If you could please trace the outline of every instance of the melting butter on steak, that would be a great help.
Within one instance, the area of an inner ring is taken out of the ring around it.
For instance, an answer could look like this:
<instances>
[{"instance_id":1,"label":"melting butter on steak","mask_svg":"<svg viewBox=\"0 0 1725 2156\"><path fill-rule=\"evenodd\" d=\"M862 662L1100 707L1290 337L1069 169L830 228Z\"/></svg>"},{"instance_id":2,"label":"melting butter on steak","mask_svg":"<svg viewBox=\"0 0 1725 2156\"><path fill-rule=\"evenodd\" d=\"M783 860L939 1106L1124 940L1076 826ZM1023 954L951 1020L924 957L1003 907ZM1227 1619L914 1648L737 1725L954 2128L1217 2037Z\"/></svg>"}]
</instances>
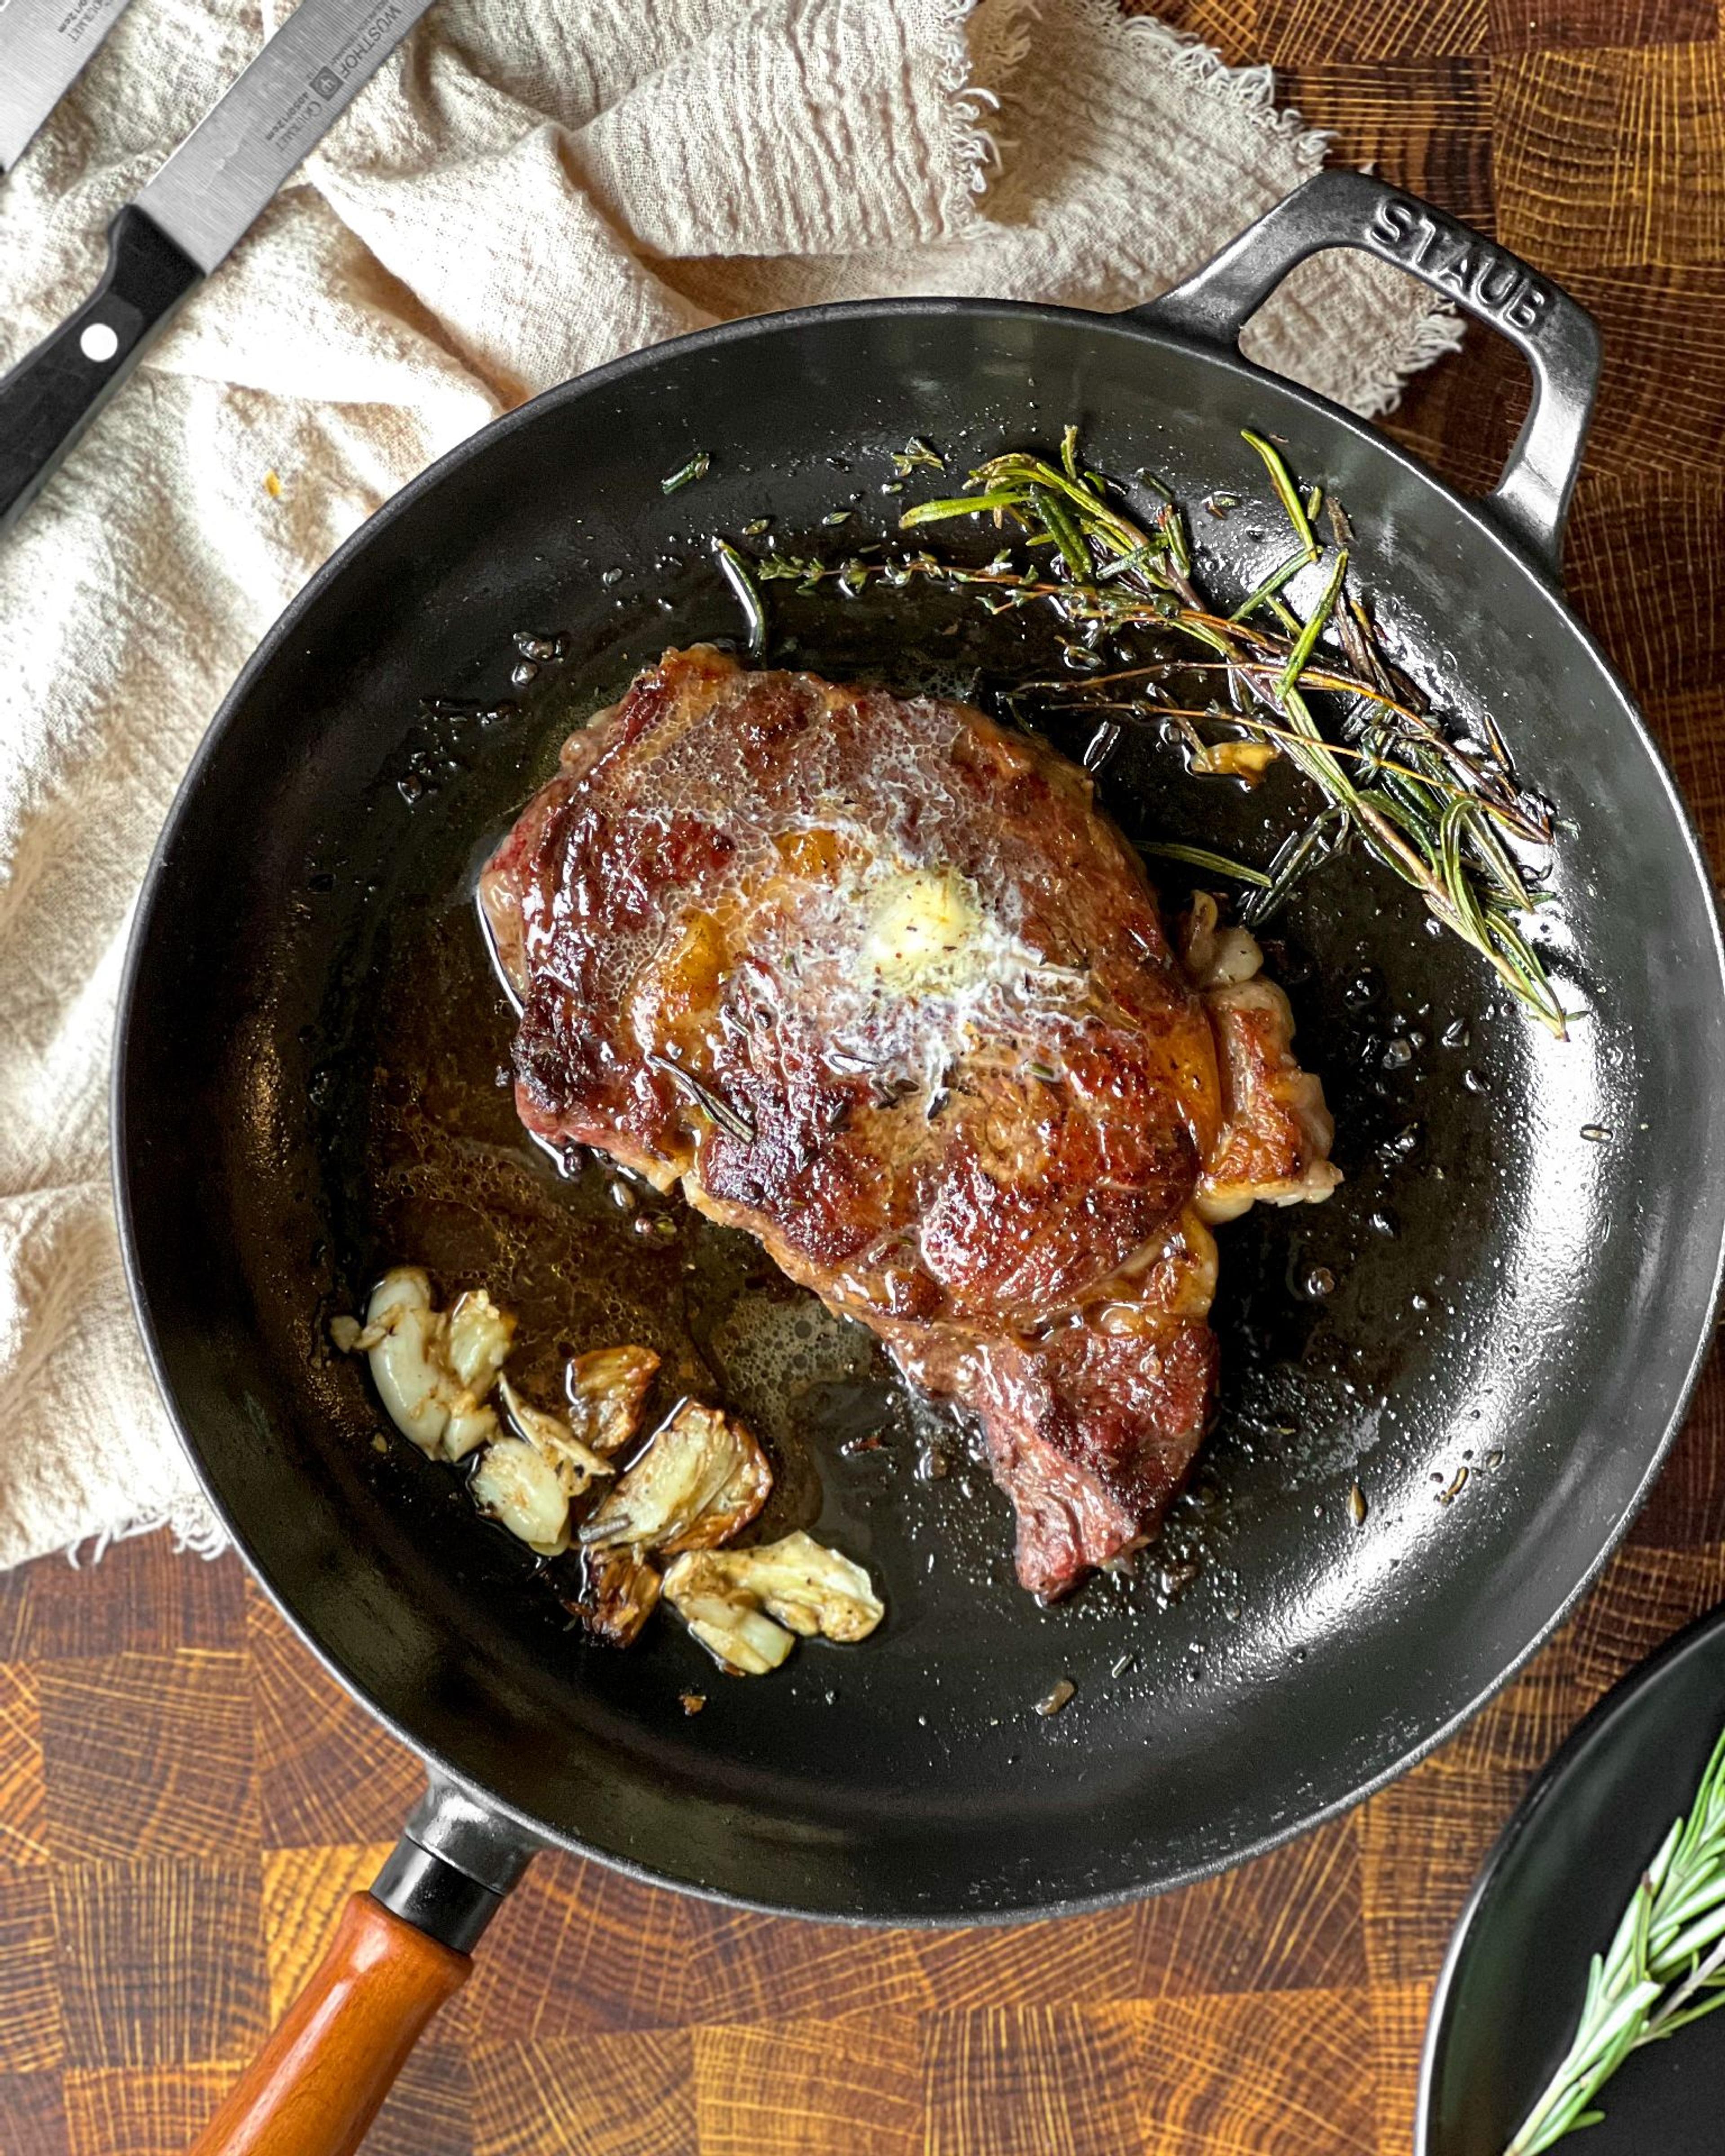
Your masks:
<instances>
[{"instance_id":1,"label":"melting butter on steak","mask_svg":"<svg viewBox=\"0 0 1725 2156\"><path fill-rule=\"evenodd\" d=\"M530 802L483 875L480 896L497 953L522 1003L514 1053L518 1112L539 1137L598 1147L717 1220L752 1231L788 1275L879 1334L915 1381L973 1409L1018 1516L1017 1570L1025 1587L1050 1596L1150 1534L1200 1444L1214 1391L1217 1348L1207 1322L1217 1259L1209 1226L1262 1194L1281 1202L1323 1197L1335 1181L1321 1089L1292 1060L1286 999L1255 976L1257 949L1196 905L1177 957L1138 857L1095 808L1084 772L965 705L741 667L709 647L670 652L564 748L560 773Z\"/></svg>"}]
</instances>

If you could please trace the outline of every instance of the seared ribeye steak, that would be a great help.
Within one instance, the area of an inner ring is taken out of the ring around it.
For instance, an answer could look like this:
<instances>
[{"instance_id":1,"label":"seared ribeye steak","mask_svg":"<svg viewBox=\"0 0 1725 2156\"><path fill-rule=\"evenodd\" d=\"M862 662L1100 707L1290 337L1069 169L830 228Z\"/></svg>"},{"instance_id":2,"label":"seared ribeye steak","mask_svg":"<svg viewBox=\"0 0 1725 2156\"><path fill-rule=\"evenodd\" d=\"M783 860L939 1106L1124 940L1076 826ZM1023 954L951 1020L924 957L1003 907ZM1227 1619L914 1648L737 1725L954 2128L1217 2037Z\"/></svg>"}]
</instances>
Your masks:
<instances>
[{"instance_id":1,"label":"seared ribeye steak","mask_svg":"<svg viewBox=\"0 0 1725 2156\"><path fill-rule=\"evenodd\" d=\"M1176 957L1137 856L1093 807L1087 776L1046 747L962 705L781 672L747 672L714 649L668 653L564 749L560 773L531 801L484 874L480 895L499 957L522 1003L514 1052L518 1111L537 1136L598 1147L718 1220L752 1231L786 1272L882 1337L914 1379L974 1410L1019 1517L1019 1576L1046 1595L1146 1537L1187 1471L1209 1415L1217 1357L1207 1320L1216 1258L1207 1224L1251 1199L1324 1195L1333 1179L1321 1092L1289 1055L1286 1002L1252 973L1256 947L1199 909Z\"/></svg>"}]
</instances>

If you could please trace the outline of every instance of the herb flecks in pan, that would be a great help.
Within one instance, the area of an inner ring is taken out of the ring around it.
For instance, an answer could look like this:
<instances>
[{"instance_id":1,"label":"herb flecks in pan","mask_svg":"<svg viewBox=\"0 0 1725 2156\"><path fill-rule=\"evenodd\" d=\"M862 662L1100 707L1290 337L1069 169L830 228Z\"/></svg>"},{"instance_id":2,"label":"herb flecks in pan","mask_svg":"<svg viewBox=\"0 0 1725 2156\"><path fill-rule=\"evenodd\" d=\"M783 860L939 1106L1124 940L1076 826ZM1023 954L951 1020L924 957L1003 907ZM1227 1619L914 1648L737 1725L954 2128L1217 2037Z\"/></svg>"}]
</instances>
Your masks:
<instances>
[{"instance_id":1,"label":"herb flecks in pan","mask_svg":"<svg viewBox=\"0 0 1725 2156\"><path fill-rule=\"evenodd\" d=\"M929 444L919 437L912 437L903 450L892 453L892 462L896 474L901 478L908 477L918 466L943 471L946 468L945 460Z\"/></svg>"},{"instance_id":2,"label":"herb flecks in pan","mask_svg":"<svg viewBox=\"0 0 1725 2156\"><path fill-rule=\"evenodd\" d=\"M711 459L709 452L703 450L696 453L682 466L660 480L660 489L663 495L669 495L705 477L711 468Z\"/></svg>"},{"instance_id":3,"label":"herb flecks in pan","mask_svg":"<svg viewBox=\"0 0 1725 2156\"><path fill-rule=\"evenodd\" d=\"M1594 2105L1601 2089L1633 2050L1669 2035L1725 2003L1725 1732L1722 1732L1702 1778L1688 1817L1676 1820L1626 1906L1608 1951L1594 1958L1583 2010L1568 2054L1504 2152L1504 2156L1536 2156L1577 2128L1598 2123L1604 2115Z\"/></svg>"},{"instance_id":4,"label":"herb flecks in pan","mask_svg":"<svg viewBox=\"0 0 1725 2156\"><path fill-rule=\"evenodd\" d=\"M1014 694L1047 709L1094 713L1115 723L1180 728L1199 770L1231 745L1260 744L1287 758L1322 796L1322 806L1268 865L1241 879L1255 886L1244 917L1258 925L1271 916L1301 875L1329 853L1357 844L1420 892L1431 916L1481 954L1555 1036L1567 1036L1567 1013L1522 924L1548 897L1521 853L1548 851L1554 834L1548 805L1521 786L1497 726L1483 719L1484 741L1456 738L1387 656L1368 606L1351 583L1347 516L1328 503L1329 547L1318 537L1321 490L1301 491L1277 448L1248 432L1291 529L1295 548L1232 613L1198 588L1185 521L1170 499L1146 526L1123 507L1117 487L1085 465L1076 429L1066 429L1059 465L1025 452L1006 453L972 470L963 494L916 504L900 520L907 532L986 515L1007 543L982 565L927 549L831 562L773 552L752 562L755 579L792 581L805 594L830 584L850 594L872 583L900 588L916 578L972 592L991 613L1050 603L1076 633L1066 652L1075 677L1029 682ZM1172 707L1160 685L1197 674L1216 676L1217 698L1203 710ZM1301 621L1283 599L1285 588L1327 556L1320 595ZM1163 649L1141 664L1107 668L1101 647L1149 632ZM1171 637L1203 655L1166 650ZM750 606L752 648L761 630ZM1208 768L1234 769L1224 754ZM1204 865L1235 874L1215 858Z\"/></svg>"}]
</instances>

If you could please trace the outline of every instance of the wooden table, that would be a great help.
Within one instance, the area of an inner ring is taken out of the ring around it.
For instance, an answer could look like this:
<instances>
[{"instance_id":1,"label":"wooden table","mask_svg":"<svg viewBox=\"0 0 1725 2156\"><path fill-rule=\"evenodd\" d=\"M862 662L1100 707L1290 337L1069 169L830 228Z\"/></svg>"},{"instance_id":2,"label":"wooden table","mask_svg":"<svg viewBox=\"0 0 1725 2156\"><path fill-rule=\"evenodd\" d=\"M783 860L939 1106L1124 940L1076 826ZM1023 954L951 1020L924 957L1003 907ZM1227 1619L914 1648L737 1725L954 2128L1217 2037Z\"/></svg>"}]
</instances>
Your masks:
<instances>
[{"instance_id":1,"label":"wooden table","mask_svg":"<svg viewBox=\"0 0 1725 2156\"><path fill-rule=\"evenodd\" d=\"M1158 1903L1004 1933L865 1934L730 1912L643 1889L572 1861L537 1862L373 2131L374 2156L1163 2156L1400 2152L1407 2148L1420 2036L1433 1975L1476 1863L1528 1779L1585 1707L1664 1636L1725 1594L1725 1390L1716 1366L1651 1505L1580 1616L1498 1702L1435 1759L1352 1816L1250 1868ZM157 1537L115 1549L93 1573L51 1559L0 1583L0 2148L9 2156L176 2156L316 1954L342 1895L372 1875L417 1787L413 1765L320 1676L232 1560L176 1559ZM1569 285L1604 324L1608 379L1568 545L1572 595L1642 701L1715 850L1725 840L1725 64L1713 0L1187 0L1183 21L1235 59L1273 59L1284 95L1337 145L1496 234ZM1490 479L1522 393L1507 350L1480 336L1411 394L1396 429L1464 485Z\"/></svg>"}]
</instances>

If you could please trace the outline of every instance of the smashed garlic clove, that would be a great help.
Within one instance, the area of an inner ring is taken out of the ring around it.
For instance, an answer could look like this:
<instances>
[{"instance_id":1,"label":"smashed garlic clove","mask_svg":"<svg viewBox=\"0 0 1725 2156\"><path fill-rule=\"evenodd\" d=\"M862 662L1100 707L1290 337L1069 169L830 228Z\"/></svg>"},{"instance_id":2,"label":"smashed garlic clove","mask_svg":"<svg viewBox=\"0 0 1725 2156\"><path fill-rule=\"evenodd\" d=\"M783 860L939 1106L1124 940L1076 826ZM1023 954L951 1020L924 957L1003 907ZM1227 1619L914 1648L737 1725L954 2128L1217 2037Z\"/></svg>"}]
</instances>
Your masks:
<instances>
[{"instance_id":1,"label":"smashed garlic clove","mask_svg":"<svg viewBox=\"0 0 1725 2156\"><path fill-rule=\"evenodd\" d=\"M509 1418L521 1438L531 1443L556 1472L567 1497L583 1495L595 1477L608 1477L616 1471L612 1465L587 1447L562 1421L524 1400L506 1378L500 1378L498 1389Z\"/></svg>"},{"instance_id":2,"label":"smashed garlic clove","mask_svg":"<svg viewBox=\"0 0 1725 2156\"><path fill-rule=\"evenodd\" d=\"M336 1347L347 1353L367 1353L374 1383L393 1423L427 1455L457 1461L497 1435L497 1415L485 1402L512 1338L516 1320L493 1304L484 1291L468 1291L447 1314L434 1309L429 1276L418 1267L398 1267L386 1274L372 1293L363 1328L351 1316L333 1318L328 1329Z\"/></svg>"},{"instance_id":3,"label":"smashed garlic clove","mask_svg":"<svg viewBox=\"0 0 1725 2156\"><path fill-rule=\"evenodd\" d=\"M766 1675L783 1664L794 1644L794 1635L764 1614L757 1603L711 1573L716 1559L707 1552L680 1556L665 1576L664 1593L693 1635L727 1671L745 1676Z\"/></svg>"},{"instance_id":4,"label":"smashed garlic clove","mask_svg":"<svg viewBox=\"0 0 1725 2156\"><path fill-rule=\"evenodd\" d=\"M495 1410L486 1404L452 1411L444 1434L440 1455L452 1462L459 1462L481 1445L495 1440L500 1429Z\"/></svg>"},{"instance_id":5,"label":"smashed garlic clove","mask_svg":"<svg viewBox=\"0 0 1725 2156\"><path fill-rule=\"evenodd\" d=\"M886 1612L865 1570L839 1553L819 1543L799 1530L772 1544L742 1551L703 1550L679 1556L665 1574L663 1594L699 1640L727 1668L745 1675L763 1675L783 1662L796 1634L855 1642L874 1631Z\"/></svg>"},{"instance_id":6,"label":"smashed garlic clove","mask_svg":"<svg viewBox=\"0 0 1725 2156\"><path fill-rule=\"evenodd\" d=\"M1209 744L1193 753L1189 767L1196 773L1233 776L1243 779L1249 787L1255 786L1281 753L1274 741L1227 740Z\"/></svg>"},{"instance_id":7,"label":"smashed garlic clove","mask_svg":"<svg viewBox=\"0 0 1725 2156\"><path fill-rule=\"evenodd\" d=\"M367 1353L380 1342L389 1329L387 1325L367 1325L362 1328L358 1320L348 1315L338 1315L330 1319L328 1329L332 1343L339 1352L345 1353Z\"/></svg>"},{"instance_id":8,"label":"smashed garlic clove","mask_svg":"<svg viewBox=\"0 0 1725 2156\"><path fill-rule=\"evenodd\" d=\"M487 1447L473 1473L470 1486L477 1506L543 1557L557 1556L568 1547L568 1500L555 1471L534 1445L521 1438L504 1438Z\"/></svg>"},{"instance_id":9,"label":"smashed garlic clove","mask_svg":"<svg viewBox=\"0 0 1725 2156\"><path fill-rule=\"evenodd\" d=\"M623 1544L670 1553L714 1547L737 1532L757 1514L772 1488L772 1471L759 1445L744 1426L716 1409L685 1401L652 1438L647 1447L578 1531L583 1546L597 1550Z\"/></svg>"},{"instance_id":10,"label":"smashed garlic clove","mask_svg":"<svg viewBox=\"0 0 1725 2156\"><path fill-rule=\"evenodd\" d=\"M1229 988L1253 978L1260 972L1263 963L1262 950L1250 931L1236 925L1219 931L1214 937L1210 961L1199 986L1205 991Z\"/></svg>"},{"instance_id":11,"label":"smashed garlic clove","mask_svg":"<svg viewBox=\"0 0 1725 2156\"><path fill-rule=\"evenodd\" d=\"M401 1267L387 1273L377 1286L367 1306L366 1331L379 1336L369 1352L371 1373L384 1406L398 1429L429 1455L439 1452L450 1416L447 1374L442 1365L442 1319L432 1306L429 1280L419 1268Z\"/></svg>"},{"instance_id":12,"label":"smashed garlic clove","mask_svg":"<svg viewBox=\"0 0 1725 2156\"><path fill-rule=\"evenodd\" d=\"M719 1648L709 1634L716 1624L716 1605L731 1613L727 1622L744 1637L753 1636L742 1624L745 1612L762 1613L793 1633L847 1642L861 1640L875 1630L886 1611L865 1570L840 1553L818 1543L799 1529L774 1543L742 1551L707 1551L680 1557L669 1569L664 1584L665 1595L709 1647L737 1666L742 1666L728 1647ZM697 1627L690 1612L698 1609L707 1630Z\"/></svg>"},{"instance_id":13,"label":"smashed garlic clove","mask_svg":"<svg viewBox=\"0 0 1725 2156\"><path fill-rule=\"evenodd\" d=\"M659 1368L661 1358L653 1351L634 1344L588 1352L571 1360L565 1380L572 1426L591 1448L603 1454L615 1453L635 1435L644 1399Z\"/></svg>"},{"instance_id":14,"label":"smashed garlic clove","mask_svg":"<svg viewBox=\"0 0 1725 2156\"><path fill-rule=\"evenodd\" d=\"M585 1553L583 1593L564 1605L597 1636L619 1647L633 1642L660 1598L661 1583L658 1572L635 1550L625 1545Z\"/></svg>"},{"instance_id":15,"label":"smashed garlic clove","mask_svg":"<svg viewBox=\"0 0 1725 2156\"><path fill-rule=\"evenodd\" d=\"M467 1291L459 1296L449 1314L446 1360L459 1384L480 1399L486 1395L509 1353L516 1324L514 1316L498 1308L484 1289Z\"/></svg>"},{"instance_id":16,"label":"smashed garlic clove","mask_svg":"<svg viewBox=\"0 0 1725 2156\"><path fill-rule=\"evenodd\" d=\"M1183 965L1194 987L1203 993L1225 988L1255 977L1263 965L1263 953L1255 937L1243 927L1219 927L1219 906L1213 893L1194 891L1189 910L1178 924L1178 938Z\"/></svg>"},{"instance_id":17,"label":"smashed garlic clove","mask_svg":"<svg viewBox=\"0 0 1725 2156\"><path fill-rule=\"evenodd\" d=\"M798 1529L777 1542L742 1551L715 1553L706 1560L732 1586L755 1599L774 1618L803 1637L821 1635L835 1641L851 1642L867 1637L880 1622L886 1610L865 1568Z\"/></svg>"}]
</instances>

